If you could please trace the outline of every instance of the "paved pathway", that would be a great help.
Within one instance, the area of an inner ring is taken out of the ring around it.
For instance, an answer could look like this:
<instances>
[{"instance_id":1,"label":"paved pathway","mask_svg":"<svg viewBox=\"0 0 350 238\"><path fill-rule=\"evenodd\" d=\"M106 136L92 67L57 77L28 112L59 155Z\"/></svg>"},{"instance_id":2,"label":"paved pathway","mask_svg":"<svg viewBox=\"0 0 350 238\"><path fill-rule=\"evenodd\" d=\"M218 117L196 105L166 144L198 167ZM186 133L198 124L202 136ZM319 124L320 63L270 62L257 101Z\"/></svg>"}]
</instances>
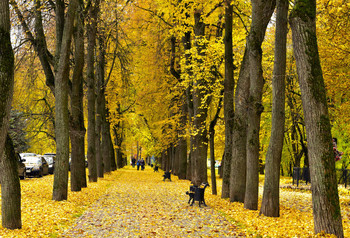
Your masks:
<instances>
[{"instance_id":1,"label":"paved pathway","mask_svg":"<svg viewBox=\"0 0 350 238\"><path fill-rule=\"evenodd\" d=\"M124 169L119 171L120 176L113 186L109 188L109 192L102 197L86 211L73 227L64 233L63 237L236 237L240 235L235 226L210 207L211 206L199 208L197 203L192 207L187 204L188 197L185 193L188 182L176 180L172 182L167 181L163 182L161 173L154 173L149 167L144 171L138 171L135 169Z\"/></svg>"}]
</instances>

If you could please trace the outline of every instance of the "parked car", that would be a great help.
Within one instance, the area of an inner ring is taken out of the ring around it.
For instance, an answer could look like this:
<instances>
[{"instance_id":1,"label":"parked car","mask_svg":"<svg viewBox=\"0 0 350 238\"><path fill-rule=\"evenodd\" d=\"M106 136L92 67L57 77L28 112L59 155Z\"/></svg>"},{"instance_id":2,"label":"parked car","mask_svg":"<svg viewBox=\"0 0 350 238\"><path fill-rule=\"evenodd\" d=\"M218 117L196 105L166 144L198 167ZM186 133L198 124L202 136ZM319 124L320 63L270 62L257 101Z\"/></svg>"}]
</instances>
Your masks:
<instances>
[{"instance_id":1,"label":"parked car","mask_svg":"<svg viewBox=\"0 0 350 238\"><path fill-rule=\"evenodd\" d=\"M26 159L22 159L20 155L17 152L16 154L17 160L18 170L19 178L21 179L25 179L26 175L26 168L24 163L23 163L25 160Z\"/></svg>"},{"instance_id":2,"label":"parked car","mask_svg":"<svg viewBox=\"0 0 350 238\"><path fill-rule=\"evenodd\" d=\"M55 163L56 157L52 154L45 154L41 157L45 157L43 158L47 161L48 165L48 169L50 174L53 174L54 173Z\"/></svg>"},{"instance_id":3,"label":"parked car","mask_svg":"<svg viewBox=\"0 0 350 238\"><path fill-rule=\"evenodd\" d=\"M27 156L25 157L25 161L24 163L26 167L26 172L27 176L34 176L41 177L44 175L45 175L49 174L49 170L47 161L42 157L40 155L39 157L35 156Z\"/></svg>"}]
</instances>

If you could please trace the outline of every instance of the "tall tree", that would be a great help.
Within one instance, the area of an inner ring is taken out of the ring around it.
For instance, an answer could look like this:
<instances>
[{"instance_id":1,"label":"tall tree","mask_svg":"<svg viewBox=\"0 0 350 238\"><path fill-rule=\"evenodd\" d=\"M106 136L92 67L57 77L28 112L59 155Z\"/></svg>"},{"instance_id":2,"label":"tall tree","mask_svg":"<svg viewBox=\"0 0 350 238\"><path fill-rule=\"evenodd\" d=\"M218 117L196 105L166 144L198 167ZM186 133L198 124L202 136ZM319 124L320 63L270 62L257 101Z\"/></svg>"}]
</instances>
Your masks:
<instances>
[{"instance_id":1,"label":"tall tree","mask_svg":"<svg viewBox=\"0 0 350 238\"><path fill-rule=\"evenodd\" d=\"M335 162L332 144L332 139L330 122L329 118L326 93L318 51L316 32L316 0L297 0L290 15L289 21L291 26L294 53L296 62L300 88L302 96L302 101L306 127L306 131L308 146L308 153L310 168L314 224L315 233L319 233L323 231L330 234L334 234L338 237L344 237L342 223L336 175L335 170Z\"/></svg>"},{"instance_id":2,"label":"tall tree","mask_svg":"<svg viewBox=\"0 0 350 238\"><path fill-rule=\"evenodd\" d=\"M84 3L80 0L79 3L78 13L76 17L75 44L74 61L75 63L72 77L71 104L70 109L71 113L70 118L70 124L71 154L71 191L80 191L82 187L87 187L85 163L85 136L86 130L84 126L83 99L84 94L83 89L83 78L84 56L84 13L83 15L84 7Z\"/></svg>"},{"instance_id":3,"label":"tall tree","mask_svg":"<svg viewBox=\"0 0 350 238\"><path fill-rule=\"evenodd\" d=\"M231 170L232 148L233 143L232 142L233 123L234 113L234 106L233 102L234 90L234 73L235 67L233 61L233 42L232 38L233 12L233 6L231 0L225 0L225 35L224 39L225 49L225 67L224 90L224 109L225 131L225 147L223 161L224 159L223 168L222 198L228 198L230 194L230 176Z\"/></svg>"},{"instance_id":4,"label":"tall tree","mask_svg":"<svg viewBox=\"0 0 350 238\"><path fill-rule=\"evenodd\" d=\"M14 56L11 43L10 32L10 21L9 0L1 0L0 3L0 93L1 97L0 104L0 166L1 176L0 174L1 190L2 226L6 228L13 229L21 228L21 199L20 186L17 168L17 158L15 155L12 142L8 136L9 120L13 93L14 81Z\"/></svg>"},{"instance_id":5,"label":"tall tree","mask_svg":"<svg viewBox=\"0 0 350 238\"><path fill-rule=\"evenodd\" d=\"M272 85L273 89L272 118L272 125L270 141L265 161L265 177L262 203L260 212L266 216L279 217L279 191L280 169L281 160L284 137L285 119L285 83L286 61L286 49L288 17L288 12L289 0L277 0L276 26L275 41L275 53L273 77Z\"/></svg>"},{"instance_id":6,"label":"tall tree","mask_svg":"<svg viewBox=\"0 0 350 238\"><path fill-rule=\"evenodd\" d=\"M55 127L56 139L56 163L54 176L53 193L53 200L59 201L67 199L68 193L68 181L69 159L69 129L68 106L68 90L69 68L69 57L76 11L79 4L79 0L71 0L69 5L62 38L62 44L60 48L59 60L58 62L57 71L55 75L55 100L56 116L55 121L56 129Z\"/></svg>"},{"instance_id":7,"label":"tall tree","mask_svg":"<svg viewBox=\"0 0 350 238\"><path fill-rule=\"evenodd\" d=\"M87 92L88 106L88 129L87 133L88 139L88 148L87 155L88 159L89 181L92 182L97 182L97 166L96 161L95 128L96 124L95 117L95 83L94 63L96 42L97 12L99 0L95 0L89 10L90 19L87 25L88 48L87 55L87 84L88 88Z\"/></svg>"},{"instance_id":8,"label":"tall tree","mask_svg":"<svg viewBox=\"0 0 350 238\"><path fill-rule=\"evenodd\" d=\"M199 186L202 182L207 182L207 160L208 140L207 135L206 122L208 107L208 98L205 99L204 96L206 95L208 86L200 67L198 67L198 77L194 83L193 96L193 100L194 116L193 123L195 132L194 137L194 147L192 161L193 170L192 179L192 183ZM202 9L195 9L194 15L195 23L194 27L195 41L195 46L198 54L195 60L199 66L203 61L202 57L204 53L205 43L205 24L202 18Z\"/></svg>"},{"instance_id":9,"label":"tall tree","mask_svg":"<svg viewBox=\"0 0 350 238\"><path fill-rule=\"evenodd\" d=\"M266 29L276 4L275 0L269 0L265 1L259 0L252 0L252 20L250 32L247 41L249 58L250 80L249 99L247 137L247 178L245 198L244 203L244 207L252 210L256 210L258 205L258 195L259 173L259 137L261 113L263 112L262 95L264 82L261 61L262 63L262 52L261 45L264 39Z\"/></svg>"}]
</instances>

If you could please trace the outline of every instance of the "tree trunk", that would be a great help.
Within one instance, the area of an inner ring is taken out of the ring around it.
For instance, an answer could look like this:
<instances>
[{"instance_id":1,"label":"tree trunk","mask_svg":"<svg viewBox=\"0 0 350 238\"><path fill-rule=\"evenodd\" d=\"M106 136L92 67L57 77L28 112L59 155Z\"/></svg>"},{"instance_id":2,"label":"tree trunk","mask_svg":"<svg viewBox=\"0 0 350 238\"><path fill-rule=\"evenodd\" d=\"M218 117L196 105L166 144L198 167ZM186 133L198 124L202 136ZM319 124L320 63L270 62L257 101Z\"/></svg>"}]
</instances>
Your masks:
<instances>
[{"instance_id":1,"label":"tree trunk","mask_svg":"<svg viewBox=\"0 0 350 238\"><path fill-rule=\"evenodd\" d=\"M193 169L192 180L193 184L198 186L202 183L207 181L207 160L208 140L207 135L206 122L208 107L208 98L203 103L204 97L206 93L203 89L206 85L205 79L201 76L194 81L193 100L194 115L193 123L195 132L194 139L194 147L192 161L193 159ZM201 41L205 36L205 25L201 18L201 11L197 10L194 14L195 22L194 31L196 39L195 42L198 54L203 54L203 50L205 47ZM196 63L200 65L200 61Z\"/></svg>"},{"instance_id":2,"label":"tree trunk","mask_svg":"<svg viewBox=\"0 0 350 238\"><path fill-rule=\"evenodd\" d=\"M53 193L53 200L59 201L63 200L67 200L68 192L68 181L69 159L69 135L68 100L68 89L69 67L69 56L74 24L75 15L79 2L76 0L71 0L68 9L67 18L65 22L61 48L57 72L55 76L55 98L56 118L55 122L56 144L56 163L54 176Z\"/></svg>"},{"instance_id":3,"label":"tree trunk","mask_svg":"<svg viewBox=\"0 0 350 238\"><path fill-rule=\"evenodd\" d=\"M232 137L232 158L231 162L230 185L230 202L244 202L246 186L246 163L247 159L246 158L247 124L246 120L247 114L247 105L249 94L250 79L249 78L249 70L248 51L246 48L242 62L239 76L236 89L235 96L235 109L233 130Z\"/></svg>"},{"instance_id":4,"label":"tree trunk","mask_svg":"<svg viewBox=\"0 0 350 238\"><path fill-rule=\"evenodd\" d=\"M96 123L95 118L95 83L94 64L94 60L95 56L94 52L96 44L97 6L95 6L99 4L99 0L96 0L94 6L91 6L89 10L90 18L90 22L88 22L87 27L88 48L87 53L87 83L88 115L88 129L87 133L88 139L88 147L87 156L88 158L89 182L97 182L97 169L96 158L95 135L95 127Z\"/></svg>"},{"instance_id":5,"label":"tree trunk","mask_svg":"<svg viewBox=\"0 0 350 238\"><path fill-rule=\"evenodd\" d=\"M328 112L326 93L318 51L316 32L316 0L296 2L290 16L290 23L292 31L292 36L294 52L302 97L303 110L305 119L308 148L308 156L310 165L311 185L313 206L314 226L315 233L319 233L323 231L327 233L336 235L338 237L344 237L343 230L335 168L335 161L333 152L331 130Z\"/></svg>"},{"instance_id":6,"label":"tree trunk","mask_svg":"<svg viewBox=\"0 0 350 238\"><path fill-rule=\"evenodd\" d=\"M104 65L104 56L103 49L101 49L103 46L103 42L100 36L99 39L99 54L97 58L98 58L96 69L96 83L95 87L96 99L95 107L96 105L96 111L95 138L95 147L96 155L97 173L98 177L102 178L104 177L103 158L102 152L101 150L102 144L101 146L102 126L102 114L104 113L102 105L102 101L103 101L102 97L104 97L103 93L103 89Z\"/></svg>"},{"instance_id":7,"label":"tree trunk","mask_svg":"<svg viewBox=\"0 0 350 238\"><path fill-rule=\"evenodd\" d=\"M22 227L21 218L21 189L18 175L17 160L13 147L12 141L8 135L9 119L13 94L14 80L14 56L11 44L10 31L10 21L9 0L0 0L0 93L1 97L0 104L0 169L1 195L1 205L2 227L10 229L19 229Z\"/></svg>"},{"instance_id":8,"label":"tree trunk","mask_svg":"<svg viewBox=\"0 0 350 238\"><path fill-rule=\"evenodd\" d=\"M184 92L183 97L181 111L180 126L181 128L179 134L179 139L177 149L178 147L178 158L179 166L178 175L179 179L186 179L187 167L187 148L186 131L185 131L187 120L188 111L188 107L186 101L186 95Z\"/></svg>"},{"instance_id":9,"label":"tree trunk","mask_svg":"<svg viewBox=\"0 0 350 238\"><path fill-rule=\"evenodd\" d=\"M286 61L286 48L287 30L288 32L287 23L289 0L278 0L277 3L276 23L275 44L275 54L273 78L272 84L273 88L272 120L272 125L270 141L265 161L265 177L262 203L260 212L266 216L277 217L280 215L279 210L279 191L280 169L284 137L285 119L285 83Z\"/></svg>"},{"instance_id":10,"label":"tree trunk","mask_svg":"<svg viewBox=\"0 0 350 238\"><path fill-rule=\"evenodd\" d=\"M234 74L235 67L233 63L232 28L233 20L232 16L233 12L233 5L231 4L231 0L225 0L225 35L224 39L225 49L225 68L224 91L224 109L225 131L225 142L223 172L222 187L222 191L221 198L228 198L230 194L230 175L231 171L232 149L232 138L233 128L234 108L233 99L234 87Z\"/></svg>"},{"instance_id":11,"label":"tree trunk","mask_svg":"<svg viewBox=\"0 0 350 238\"><path fill-rule=\"evenodd\" d=\"M112 161L111 156L111 149L113 153L113 147L110 146L110 135L108 132L109 128L110 130L109 122L106 117L107 116L106 101L104 96L103 95L102 102L102 107L103 111L102 116L102 151L104 168L104 172L107 173L111 172L112 171L111 168Z\"/></svg>"},{"instance_id":12,"label":"tree trunk","mask_svg":"<svg viewBox=\"0 0 350 238\"><path fill-rule=\"evenodd\" d=\"M4 153L0 161L0 171L1 193L1 203L2 225L3 227L9 229L18 229L22 228L21 215L21 190L20 183L18 175L18 169L17 165L19 157L15 152L13 144L11 139L8 134L5 144Z\"/></svg>"},{"instance_id":13,"label":"tree trunk","mask_svg":"<svg viewBox=\"0 0 350 238\"><path fill-rule=\"evenodd\" d=\"M215 168L215 151L214 146L215 130L215 126L219 117L219 114L221 110L222 106L222 98L220 98L218 104L216 113L214 117L210 123L209 128L209 134L210 154L210 158L211 176L212 190L212 194L217 195L216 177Z\"/></svg>"},{"instance_id":14,"label":"tree trunk","mask_svg":"<svg viewBox=\"0 0 350 238\"><path fill-rule=\"evenodd\" d=\"M83 99L84 95L83 88L83 78L82 74L84 63L84 31L83 12L84 6L81 0L79 10L77 15L75 41L75 64L72 78L71 107L70 132L71 144L71 167L70 165L71 173L71 191L81 191L81 187L87 187L85 164L85 132L83 106Z\"/></svg>"},{"instance_id":15,"label":"tree trunk","mask_svg":"<svg viewBox=\"0 0 350 238\"><path fill-rule=\"evenodd\" d=\"M262 98L262 94L264 82L261 61L262 63L262 52L261 45L264 39L266 28L269 22L275 7L276 2L273 0L261 1L263 0L252 0L252 18L251 29L247 41L249 58L250 80L249 99L247 137L247 178L249 178L246 182L246 190L244 204L244 208L252 210L257 210L258 206L259 167L259 140L260 122L261 114L263 111Z\"/></svg>"}]
</instances>

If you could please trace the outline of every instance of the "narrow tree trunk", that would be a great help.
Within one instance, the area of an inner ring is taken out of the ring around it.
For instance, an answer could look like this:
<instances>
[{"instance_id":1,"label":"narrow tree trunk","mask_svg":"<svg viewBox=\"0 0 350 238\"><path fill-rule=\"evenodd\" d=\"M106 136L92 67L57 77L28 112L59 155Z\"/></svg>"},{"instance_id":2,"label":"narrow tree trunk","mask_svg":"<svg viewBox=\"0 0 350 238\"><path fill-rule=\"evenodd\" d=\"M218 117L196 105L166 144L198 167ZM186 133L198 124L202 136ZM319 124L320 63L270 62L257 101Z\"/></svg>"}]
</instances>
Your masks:
<instances>
[{"instance_id":1,"label":"narrow tree trunk","mask_svg":"<svg viewBox=\"0 0 350 238\"><path fill-rule=\"evenodd\" d=\"M18 155L15 153L13 144L11 139L8 134L5 144L4 153L0 161L0 171L1 193L1 203L2 225L3 227L9 229L18 229L22 228L21 215L21 190L20 183L18 175Z\"/></svg>"},{"instance_id":2,"label":"narrow tree trunk","mask_svg":"<svg viewBox=\"0 0 350 238\"><path fill-rule=\"evenodd\" d=\"M55 76L55 98L56 118L55 122L56 144L56 163L54 176L53 193L53 200L59 201L67 199L68 193L68 181L69 159L69 131L68 108L68 89L69 67L69 56L74 24L75 15L79 2L76 0L71 0L68 9L67 18L65 22L63 37L57 72Z\"/></svg>"},{"instance_id":3,"label":"narrow tree trunk","mask_svg":"<svg viewBox=\"0 0 350 238\"><path fill-rule=\"evenodd\" d=\"M99 38L99 51L98 60L96 68L96 83L95 87L96 99L95 107L96 105L96 115L95 120L96 118L95 131L95 147L96 155L97 173L98 177L102 178L104 177L103 158L101 149L102 145L101 146L102 117L103 111L102 104L103 91L104 63L104 59L103 50L100 48L103 47L103 42L101 42L101 38Z\"/></svg>"},{"instance_id":4,"label":"narrow tree trunk","mask_svg":"<svg viewBox=\"0 0 350 238\"><path fill-rule=\"evenodd\" d=\"M82 1L80 1L80 5L77 17L76 31L75 38L75 65L72 78L71 107L70 131L71 145L71 191L81 191L81 188L87 186L86 178L85 161L85 132L86 132L84 124L83 101L84 94L83 89L83 80L82 75L84 63L84 31L83 14L84 6Z\"/></svg>"},{"instance_id":5,"label":"narrow tree trunk","mask_svg":"<svg viewBox=\"0 0 350 238\"><path fill-rule=\"evenodd\" d=\"M275 54L273 78L272 84L273 88L272 120L272 125L270 141L265 161L265 178L262 203L260 213L272 217L278 217L280 214L279 203L279 191L280 169L284 137L285 119L285 83L286 61L286 48L287 30L288 32L287 23L289 0L277 0L276 26L275 41Z\"/></svg>"},{"instance_id":6,"label":"narrow tree trunk","mask_svg":"<svg viewBox=\"0 0 350 238\"><path fill-rule=\"evenodd\" d=\"M216 113L214 117L210 123L209 128L209 134L210 154L210 158L211 164L210 162L211 172L211 178L212 190L212 194L217 195L216 175L215 170L215 151L214 147L215 131L215 127L217 123L218 117L219 119L219 114L221 110L222 106L222 98L220 98L218 104Z\"/></svg>"},{"instance_id":7,"label":"narrow tree trunk","mask_svg":"<svg viewBox=\"0 0 350 238\"><path fill-rule=\"evenodd\" d=\"M104 96L103 95L102 102L102 106L103 110L102 117L102 151L104 168L104 172L107 173L111 172L111 162L112 164L111 155L111 149L113 152L113 147L110 146L110 135L108 132L109 128L109 122L106 117L106 101Z\"/></svg>"},{"instance_id":8,"label":"narrow tree trunk","mask_svg":"<svg viewBox=\"0 0 350 238\"><path fill-rule=\"evenodd\" d=\"M233 12L233 5L231 4L231 0L225 0L225 35L224 39L225 49L225 68L224 91L224 109L225 131L225 142L223 171L222 190L221 198L228 198L230 194L230 175L231 171L232 149L232 138L233 128L234 108L233 99L234 89L234 74L235 67L233 63L232 28L233 20L232 16Z\"/></svg>"},{"instance_id":9,"label":"narrow tree trunk","mask_svg":"<svg viewBox=\"0 0 350 238\"><path fill-rule=\"evenodd\" d=\"M316 0L308 0L306 1L296 1L290 16L290 23L292 31L294 53L296 62L300 88L302 96L302 101L305 120L308 146L308 152L310 167L312 197L313 205L314 227L315 233L319 233L323 231L327 233L336 235L338 237L344 237L343 230L335 168L335 162L332 145L331 129L328 112L326 93L318 51L316 32Z\"/></svg>"},{"instance_id":10,"label":"narrow tree trunk","mask_svg":"<svg viewBox=\"0 0 350 238\"><path fill-rule=\"evenodd\" d=\"M183 46L185 51L185 60L186 58L185 65L186 65L184 70L183 71L184 75L189 75L187 76L192 77L192 69L186 66L189 66L191 61L191 55L190 51L191 47L191 32L186 32L183 38L182 39ZM186 101L188 116L188 121L189 125L192 125L193 121L193 103L192 88L192 84L190 83L187 87L185 92L186 96ZM186 171L186 179L191 180L192 180L192 173L193 167L192 169L193 147L193 137L191 127L190 127L189 131L190 137L190 141L188 161Z\"/></svg>"},{"instance_id":11,"label":"narrow tree trunk","mask_svg":"<svg viewBox=\"0 0 350 238\"><path fill-rule=\"evenodd\" d=\"M96 28L97 14L96 10L99 0L95 0L94 6L91 6L89 12L90 16L90 20L87 25L88 50L87 53L87 83L88 115L88 129L87 133L88 139L88 147L87 156L88 158L89 182L97 182L97 169L96 158L95 135L95 128L96 124L95 117L95 83L94 64L94 60L95 56L94 51L96 44Z\"/></svg>"},{"instance_id":12,"label":"narrow tree trunk","mask_svg":"<svg viewBox=\"0 0 350 238\"><path fill-rule=\"evenodd\" d=\"M187 165L187 144L185 127L186 127L188 111L188 107L186 102L186 98L185 92L183 96L181 111L180 126L181 127L180 132L178 146L177 145L178 150L178 154L179 166L178 175L179 179L186 179Z\"/></svg>"},{"instance_id":13,"label":"narrow tree trunk","mask_svg":"<svg viewBox=\"0 0 350 238\"><path fill-rule=\"evenodd\" d=\"M260 122L261 114L263 111L262 98L262 94L264 82L261 61L262 63L262 52L261 45L264 39L266 28L269 21L274 10L276 2L273 0L261 1L263 0L252 0L252 20L251 29L247 41L249 58L250 78L249 103L248 112L247 145L247 178L249 178L246 182L246 189L244 207L251 210L257 210L258 206L259 169L259 140Z\"/></svg>"}]
</instances>

